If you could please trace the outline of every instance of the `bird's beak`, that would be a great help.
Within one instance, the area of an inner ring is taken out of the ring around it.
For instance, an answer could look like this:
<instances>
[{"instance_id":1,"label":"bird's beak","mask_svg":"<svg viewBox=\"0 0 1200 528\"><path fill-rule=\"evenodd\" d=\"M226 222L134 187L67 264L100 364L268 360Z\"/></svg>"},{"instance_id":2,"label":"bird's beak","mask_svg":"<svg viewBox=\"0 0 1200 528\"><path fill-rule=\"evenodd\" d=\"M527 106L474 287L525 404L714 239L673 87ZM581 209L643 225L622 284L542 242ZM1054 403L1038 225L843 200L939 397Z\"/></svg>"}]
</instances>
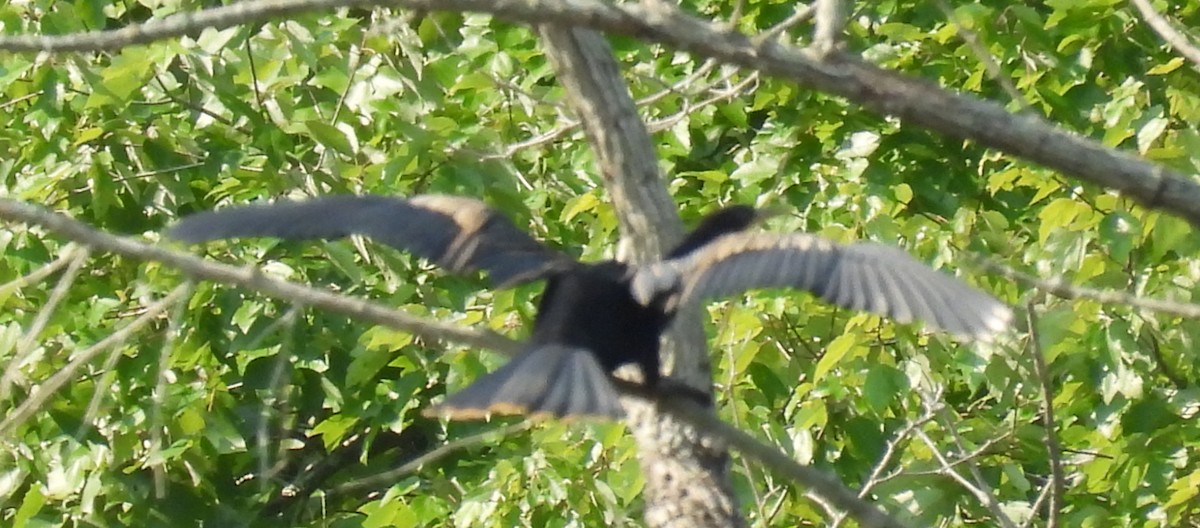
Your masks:
<instances>
[{"instance_id":1,"label":"bird's beak","mask_svg":"<svg viewBox=\"0 0 1200 528\"><path fill-rule=\"evenodd\" d=\"M791 210L785 206L772 205L755 209L755 213L754 224L760 224L771 218L787 215Z\"/></svg>"}]
</instances>

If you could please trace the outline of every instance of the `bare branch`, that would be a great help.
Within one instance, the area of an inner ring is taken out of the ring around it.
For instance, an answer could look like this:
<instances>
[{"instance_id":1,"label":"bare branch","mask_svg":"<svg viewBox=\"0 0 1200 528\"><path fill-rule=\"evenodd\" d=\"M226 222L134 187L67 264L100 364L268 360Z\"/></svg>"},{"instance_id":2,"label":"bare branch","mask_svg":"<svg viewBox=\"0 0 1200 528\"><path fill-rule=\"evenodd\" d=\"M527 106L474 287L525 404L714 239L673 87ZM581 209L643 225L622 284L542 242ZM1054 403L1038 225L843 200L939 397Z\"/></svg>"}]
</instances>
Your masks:
<instances>
[{"instance_id":1,"label":"bare branch","mask_svg":"<svg viewBox=\"0 0 1200 528\"><path fill-rule=\"evenodd\" d=\"M978 259L979 264L990 272L1016 281L1049 294L1066 299L1089 299L1106 304L1118 304L1191 318L1200 318L1200 305L1183 302L1139 297L1119 291L1091 289L1070 284L1060 277L1047 280L1035 277L990 259Z\"/></svg>"},{"instance_id":2,"label":"bare branch","mask_svg":"<svg viewBox=\"0 0 1200 528\"><path fill-rule=\"evenodd\" d=\"M842 0L814 0L815 10L813 40L811 47L816 53L818 58L825 58L843 46L843 33L845 28L847 13L846 7Z\"/></svg>"},{"instance_id":3,"label":"bare branch","mask_svg":"<svg viewBox=\"0 0 1200 528\"><path fill-rule=\"evenodd\" d=\"M960 462L965 464L975 480L974 484L953 468L951 463L940 450L935 442L923 431L917 429L916 434L927 446L942 466L937 473L947 476L959 484L969 492L995 516L1000 525L1006 528L1016 528L1014 523L1000 508L997 500L987 483L982 479L974 465L970 463L968 457L963 457ZM949 424L945 424L949 432L954 433Z\"/></svg>"},{"instance_id":4,"label":"bare branch","mask_svg":"<svg viewBox=\"0 0 1200 528\"><path fill-rule=\"evenodd\" d=\"M1200 49L1193 45L1186 37L1176 30L1166 18L1155 11L1149 0L1131 0L1149 26L1169 45L1176 49L1183 57L1191 62L1194 68L1200 70Z\"/></svg>"},{"instance_id":5,"label":"bare branch","mask_svg":"<svg viewBox=\"0 0 1200 528\"><path fill-rule=\"evenodd\" d=\"M69 218L32 205L0 197L0 218L37 225L85 245L137 259L164 263L194 277L237 286L293 302L351 316L358 319L406 331L426 339L454 341L475 347L487 348L507 353L516 352L518 343L491 330L468 329L457 325L418 318L373 302L347 298L327 291L295 284L268 277L252 268L241 268L209 261L184 253L105 233Z\"/></svg>"},{"instance_id":6,"label":"bare branch","mask_svg":"<svg viewBox=\"0 0 1200 528\"><path fill-rule=\"evenodd\" d=\"M19 406L8 414L0 424L0 440L8 435L12 429L18 426L43 407L46 401L56 392L74 378L79 368L110 347L121 343L153 321L175 303L183 299L189 290L188 285L181 285L166 296L147 307L146 311L135 320L79 353L65 366L37 387Z\"/></svg>"},{"instance_id":7,"label":"bare branch","mask_svg":"<svg viewBox=\"0 0 1200 528\"><path fill-rule=\"evenodd\" d=\"M20 368L30 362L30 357L35 351L35 344L42 331L74 282L83 264L89 256L89 250L72 251L72 257L66 270L51 292L49 297L38 313L21 339L17 344L12 358L0 379L0 400L5 400L9 398L11 386L16 381Z\"/></svg>"},{"instance_id":8,"label":"bare branch","mask_svg":"<svg viewBox=\"0 0 1200 528\"><path fill-rule=\"evenodd\" d=\"M943 90L925 80L908 77L875 66L845 53L836 53L820 62L796 47L757 40L719 24L694 17L665 2L611 4L597 0L394 0L391 5L426 11L443 10L486 12L505 20L539 24L559 24L596 29L675 46L703 58L711 58L842 96L878 114L896 116L907 122L956 138L973 141L1041 164L1077 178L1125 193L1147 208L1164 210L1200 227L1200 183L1191 178L1062 129L1037 116L1010 114L1002 105ZM108 32L91 32L59 37L27 36L0 37L0 49L12 51L89 51L109 49L182 35L206 27L224 28L307 11L326 10L338 7L379 5L366 0L250 0L199 12L180 14Z\"/></svg>"},{"instance_id":9,"label":"bare branch","mask_svg":"<svg viewBox=\"0 0 1200 528\"><path fill-rule=\"evenodd\" d=\"M469 329L450 324L425 320L370 302L344 298L336 294L266 277L252 269L240 269L102 232L62 215L8 198L0 198L0 219L37 225L81 244L140 260L156 261L179 269L192 276L238 286L275 297L351 316L363 320L406 331L429 339L446 339L510 354L517 350L518 343L494 332ZM746 433L720 420L708 409L671 390L668 377L663 392L651 392L639 384L617 379L612 380L622 394L648 401L703 433L710 442L725 442L775 472L818 491L829 503L848 512L866 528L902 528L903 524L891 518L832 476L798 463L774 446L760 442ZM41 408L52 393L70 380L80 366L111 346L122 342L184 297L189 285L183 284L151 306L136 320L83 352L65 368L42 384L37 392L0 423L0 437Z\"/></svg>"},{"instance_id":10,"label":"bare branch","mask_svg":"<svg viewBox=\"0 0 1200 528\"><path fill-rule=\"evenodd\" d=\"M177 13L163 18L108 31L93 31L57 36L26 35L22 36L7 36L0 38L0 49L17 52L72 52L111 51L137 44L146 44L159 40L193 34L206 28L223 29L244 24L251 24L275 18L315 11L331 11L338 7L357 6L368 7L385 3L381 1L353 0L255 0L240 2L194 12Z\"/></svg>"},{"instance_id":11,"label":"bare branch","mask_svg":"<svg viewBox=\"0 0 1200 528\"><path fill-rule=\"evenodd\" d=\"M1061 449L1056 430L1057 425L1054 415L1052 384L1039 339L1036 310L1032 300L1027 305L1027 320L1030 345L1029 349L1033 359L1035 372L1042 392L1042 418L1051 472L1051 482L1048 487L1052 490L1047 507L1047 528L1058 528L1065 487L1065 476L1062 468Z\"/></svg>"}]
</instances>

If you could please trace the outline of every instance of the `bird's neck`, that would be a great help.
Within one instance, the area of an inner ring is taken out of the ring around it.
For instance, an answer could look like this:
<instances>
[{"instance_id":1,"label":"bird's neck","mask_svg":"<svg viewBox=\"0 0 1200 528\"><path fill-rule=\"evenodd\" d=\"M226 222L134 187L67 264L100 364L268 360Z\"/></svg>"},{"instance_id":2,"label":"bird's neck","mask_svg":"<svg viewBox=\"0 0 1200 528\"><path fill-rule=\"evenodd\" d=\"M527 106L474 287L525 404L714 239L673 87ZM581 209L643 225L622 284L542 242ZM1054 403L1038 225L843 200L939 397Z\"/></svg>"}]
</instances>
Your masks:
<instances>
[{"instance_id":1,"label":"bird's neck","mask_svg":"<svg viewBox=\"0 0 1200 528\"><path fill-rule=\"evenodd\" d=\"M746 226L725 224L707 219L686 235L684 239L667 254L664 260L673 259L687 255L724 235L742 231Z\"/></svg>"}]
</instances>

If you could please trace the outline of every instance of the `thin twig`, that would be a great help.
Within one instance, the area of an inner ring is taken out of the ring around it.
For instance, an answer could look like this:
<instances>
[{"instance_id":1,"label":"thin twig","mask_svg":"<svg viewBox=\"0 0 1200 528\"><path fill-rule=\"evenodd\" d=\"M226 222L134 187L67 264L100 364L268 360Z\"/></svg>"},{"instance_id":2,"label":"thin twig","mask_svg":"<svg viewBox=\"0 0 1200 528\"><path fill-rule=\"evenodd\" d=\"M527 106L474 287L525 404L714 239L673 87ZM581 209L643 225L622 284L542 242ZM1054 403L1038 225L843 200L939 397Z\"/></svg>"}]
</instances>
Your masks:
<instances>
[{"instance_id":1,"label":"thin twig","mask_svg":"<svg viewBox=\"0 0 1200 528\"><path fill-rule=\"evenodd\" d=\"M194 277L235 285L283 299L352 316L358 319L403 330L428 339L445 339L494 350L511 355L518 350L519 343L491 331L467 329L451 324L422 319L370 302L345 298L336 294L266 277L252 269L240 269L102 232L67 217L33 205L6 198L0 198L0 218L37 225L82 244L137 259L160 262L178 269ZM659 391L652 391L639 384L613 378L612 382L622 394L655 403L661 410L686 422L713 441L723 441L776 473L817 491L830 504L849 513L865 528L901 528L905 526L862 498L836 478L821 471L798 463L775 446L764 443L718 418L707 408L671 389L671 378L663 378ZM0 424L0 435L40 407L49 396L42 391L52 392L70 380L83 359L78 359L42 385L40 390ZM89 359L109 344L119 342L188 291L181 285L128 327L108 337L88 351Z\"/></svg>"},{"instance_id":2,"label":"thin twig","mask_svg":"<svg viewBox=\"0 0 1200 528\"><path fill-rule=\"evenodd\" d=\"M1054 413L1052 384L1039 339L1040 335L1037 324L1036 308L1032 299L1027 305L1027 320L1031 355L1033 359L1035 372L1042 394L1042 418L1051 472L1051 492L1047 509L1047 528L1056 528L1059 524L1061 507L1065 489L1065 476L1062 468L1061 449L1057 434Z\"/></svg>"},{"instance_id":3,"label":"thin twig","mask_svg":"<svg viewBox=\"0 0 1200 528\"><path fill-rule=\"evenodd\" d=\"M670 128L686 117L707 106L737 97L749 86L757 82L759 77L757 73L753 73L727 90L721 91L711 97L694 104L687 104L679 112L667 117L647 123L647 129L653 134Z\"/></svg>"},{"instance_id":4,"label":"thin twig","mask_svg":"<svg viewBox=\"0 0 1200 528\"><path fill-rule=\"evenodd\" d=\"M43 92L39 90L32 93L27 94L23 96L15 98L0 104L0 110L4 110L11 106L15 105L27 100L40 96Z\"/></svg>"},{"instance_id":5,"label":"thin twig","mask_svg":"<svg viewBox=\"0 0 1200 528\"><path fill-rule=\"evenodd\" d=\"M21 277L19 277L0 286L0 299L6 298L12 293L25 287L39 282L61 269L72 261L76 251L80 248L74 243L64 246L60 252L58 257L34 271Z\"/></svg>"},{"instance_id":6,"label":"thin twig","mask_svg":"<svg viewBox=\"0 0 1200 528\"><path fill-rule=\"evenodd\" d=\"M1032 107L1008 77L990 52L981 42L977 34L972 30L955 20L956 13L946 0L935 0L936 4L950 23L954 24L955 30L976 56L983 64L990 77L997 82L1010 98L1020 106L1022 110L1029 111Z\"/></svg>"},{"instance_id":7,"label":"thin twig","mask_svg":"<svg viewBox=\"0 0 1200 528\"><path fill-rule=\"evenodd\" d=\"M1053 484L1048 481L1039 493L1037 498L1031 506L1031 510L1035 512L1040 509L1042 505L1047 499L1051 493L1051 489L1053 488ZM1028 528L1032 526L1037 519L1037 515L1029 515L1022 524L1020 528Z\"/></svg>"},{"instance_id":8,"label":"thin twig","mask_svg":"<svg viewBox=\"0 0 1200 528\"><path fill-rule=\"evenodd\" d=\"M73 256L66 270L16 347L12 358L0 379L0 402L9 398L11 386L15 382L21 367L25 365L36 348L37 339L55 311L70 289L82 266L89 256L89 250L84 249L72 251Z\"/></svg>"},{"instance_id":9,"label":"thin twig","mask_svg":"<svg viewBox=\"0 0 1200 528\"><path fill-rule=\"evenodd\" d=\"M1003 528L1016 528L1015 524L1002 508L992 487L980 472L974 461L976 455L961 457L960 461L971 475L974 482L974 486L967 486L976 496L992 513ZM954 443L959 452L967 452L966 444L952 422L948 412L943 408L937 413L941 418L941 424ZM931 444L930 449L935 451L939 459L945 461L944 456ZM953 475L959 475L958 480L966 486L964 477L946 467ZM927 443L932 440L922 431L917 431ZM976 452L982 453L982 449Z\"/></svg>"},{"instance_id":10,"label":"thin twig","mask_svg":"<svg viewBox=\"0 0 1200 528\"><path fill-rule=\"evenodd\" d=\"M189 288L184 284L177 287L169 294L147 307L146 312L130 323L79 353L68 364L42 383L15 409L8 414L0 424L0 439L4 438L15 428L44 406L45 402L58 390L75 378L78 370L96 356L113 346L118 345L153 321L175 303L185 298Z\"/></svg>"},{"instance_id":11,"label":"thin twig","mask_svg":"<svg viewBox=\"0 0 1200 528\"><path fill-rule=\"evenodd\" d=\"M940 389L934 396L925 400L924 412L917 419L909 421L905 426L888 440L883 454L875 465L859 490L859 497L867 498L875 487L891 478L890 474L886 477L883 472L891 465L892 459L900 453L900 446L912 436L913 432L935 418L937 411L942 407ZM843 514L836 515L829 528L839 528L847 517Z\"/></svg>"},{"instance_id":12,"label":"thin twig","mask_svg":"<svg viewBox=\"0 0 1200 528\"><path fill-rule=\"evenodd\" d=\"M1101 303L1124 305L1191 318L1200 318L1200 305L1183 302L1140 297L1119 291L1091 289L1070 284L1064 279L1060 277L1047 280L1038 278L992 260L982 258L977 260L986 270L1064 299L1090 299Z\"/></svg>"},{"instance_id":13,"label":"thin twig","mask_svg":"<svg viewBox=\"0 0 1200 528\"><path fill-rule=\"evenodd\" d=\"M950 478L959 484L969 492L995 516L999 524L1007 528L1016 528L1014 524L1000 508L998 502L994 496L990 494L990 486L985 489L974 484L957 471L952 468L950 463L934 441L923 431L917 429L916 434L927 446L942 466L937 473ZM976 483L986 487L986 482L982 482L976 475ZM968 468L974 469L973 465L968 464Z\"/></svg>"},{"instance_id":14,"label":"thin twig","mask_svg":"<svg viewBox=\"0 0 1200 528\"><path fill-rule=\"evenodd\" d=\"M1187 37L1178 32L1167 19L1155 11L1149 0L1131 0L1149 26L1168 44L1173 47L1185 58L1192 63L1193 67L1200 70L1200 49L1190 43Z\"/></svg>"},{"instance_id":15,"label":"thin twig","mask_svg":"<svg viewBox=\"0 0 1200 528\"><path fill-rule=\"evenodd\" d=\"M171 312L168 321L168 325L159 354L155 387L151 399L149 460L156 461L151 464L156 499L163 499L167 496L166 458L161 456L161 451L167 447L163 445L163 433L165 429L162 409L168 399L167 393L170 382L169 376L171 357L175 349L187 305L180 301ZM184 296L190 293L196 285L191 280L179 285L185 291Z\"/></svg>"},{"instance_id":16,"label":"thin twig","mask_svg":"<svg viewBox=\"0 0 1200 528\"><path fill-rule=\"evenodd\" d=\"M815 4L810 4L796 6L793 15L775 25L764 30L754 37L757 45L761 45L774 39L779 35L798 24L808 20L813 17L816 10Z\"/></svg>"},{"instance_id":17,"label":"thin twig","mask_svg":"<svg viewBox=\"0 0 1200 528\"><path fill-rule=\"evenodd\" d=\"M393 469L342 484L333 488L329 493L336 494L349 494L378 488L383 485L391 484L402 478L416 473L426 466L436 462L456 452L479 445L492 442L530 428L534 422L526 420L516 423L485 431L448 442Z\"/></svg>"}]
</instances>

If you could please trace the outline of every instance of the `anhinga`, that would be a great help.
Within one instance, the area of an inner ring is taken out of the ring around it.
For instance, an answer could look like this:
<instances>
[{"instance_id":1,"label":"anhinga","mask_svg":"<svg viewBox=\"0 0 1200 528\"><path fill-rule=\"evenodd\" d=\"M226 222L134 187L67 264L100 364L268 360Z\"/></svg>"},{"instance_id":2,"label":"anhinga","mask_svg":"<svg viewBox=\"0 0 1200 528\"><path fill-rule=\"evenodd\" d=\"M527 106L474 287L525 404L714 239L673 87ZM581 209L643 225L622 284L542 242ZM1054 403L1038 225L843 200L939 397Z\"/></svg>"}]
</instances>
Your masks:
<instances>
[{"instance_id":1,"label":"anhinga","mask_svg":"<svg viewBox=\"0 0 1200 528\"><path fill-rule=\"evenodd\" d=\"M766 214L747 206L732 206L709 214L660 262L638 267L613 260L583 264L536 241L496 210L476 199L441 195L423 195L407 198L344 195L230 208L188 216L170 230L170 237L189 242L235 237L268 236L289 239L339 238L356 233L414 253L456 273L485 270L498 289L536 280L547 280L531 336L521 352L507 364L447 398L432 411L454 418L476 418L492 413L567 416L622 416L622 410L607 374L626 363L639 365L648 388L659 384L659 339L679 307L686 303L756 288L789 287L807 290L836 305L886 316L900 322L922 321L962 338L986 338L1008 326L1012 313L1006 305L952 277L925 266L898 249L871 243L841 245L810 234L743 233Z\"/></svg>"}]
</instances>

